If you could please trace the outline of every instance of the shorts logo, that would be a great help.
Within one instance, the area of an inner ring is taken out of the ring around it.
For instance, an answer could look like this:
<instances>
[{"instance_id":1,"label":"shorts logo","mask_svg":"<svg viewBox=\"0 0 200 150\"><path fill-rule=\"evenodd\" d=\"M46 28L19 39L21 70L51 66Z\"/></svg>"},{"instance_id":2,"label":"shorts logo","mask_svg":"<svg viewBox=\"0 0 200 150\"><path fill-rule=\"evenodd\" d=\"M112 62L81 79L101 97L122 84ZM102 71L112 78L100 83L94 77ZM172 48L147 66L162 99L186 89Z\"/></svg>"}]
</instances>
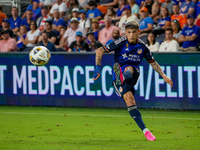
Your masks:
<instances>
[{"instance_id":1,"label":"shorts logo","mask_svg":"<svg viewBox=\"0 0 200 150\"><path fill-rule=\"evenodd\" d=\"M138 49L137 52L139 54L143 53L142 52L142 49Z\"/></svg>"}]
</instances>

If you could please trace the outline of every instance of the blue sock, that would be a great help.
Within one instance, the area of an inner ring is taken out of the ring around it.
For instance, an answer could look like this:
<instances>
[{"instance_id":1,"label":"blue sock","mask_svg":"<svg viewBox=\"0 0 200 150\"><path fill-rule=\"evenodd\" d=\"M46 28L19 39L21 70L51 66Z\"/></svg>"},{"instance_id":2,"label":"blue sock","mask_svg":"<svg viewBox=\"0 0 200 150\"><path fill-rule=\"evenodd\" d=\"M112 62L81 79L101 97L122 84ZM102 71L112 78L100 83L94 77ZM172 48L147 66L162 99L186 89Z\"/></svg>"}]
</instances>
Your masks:
<instances>
[{"instance_id":1,"label":"blue sock","mask_svg":"<svg viewBox=\"0 0 200 150\"><path fill-rule=\"evenodd\" d=\"M130 70L126 70L123 74L123 75L125 79L124 80L126 81L130 81L131 80L133 76L131 71Z\"/></svg>"},{"instance_id":2,"label":"blue sock","mask_svg":"<svg viewBox=\"0 0 200 150\"><path fill-rule=\"evenodd\" d=\"M130 115L135 121L141 130L143 131L146 127L142 119L141 114L137 108L138 107L134 105L129 107L128 106L128 110Z\"/></svg>"}]
</instances>

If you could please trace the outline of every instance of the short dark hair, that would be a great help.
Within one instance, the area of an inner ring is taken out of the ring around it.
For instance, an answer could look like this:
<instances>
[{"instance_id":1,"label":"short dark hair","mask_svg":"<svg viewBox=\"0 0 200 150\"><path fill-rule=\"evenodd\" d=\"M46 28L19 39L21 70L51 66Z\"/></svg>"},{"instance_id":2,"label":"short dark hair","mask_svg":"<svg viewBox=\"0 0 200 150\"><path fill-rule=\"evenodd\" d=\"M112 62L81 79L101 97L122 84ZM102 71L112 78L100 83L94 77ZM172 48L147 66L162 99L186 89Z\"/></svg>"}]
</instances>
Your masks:
<instances>
[{"instance_id":1,"label":"short dark hair","mask_svg":"<svg viewBox=\"0 0 200 150\"><path fill-rule=\"evenodd\" d=\"M172 34L173 32L172 28L169 28L169 27L165 29L165 33L167 31L171 31Z\"/></svg>"},{"instance_id":2,"label":"short dark hair","mask_svg":"<svg viewBox=\"0 0 200 150\"><path fill-rule=\"evenodd\" d=\"M44 34L44 33L47 34L48 38L49 37L49 33L45 30L41 33Z\"/></svg>"},{"instance_id":3,"label":"short dark hair","mask_svg":"<svg viewBox=\"0 0 200 150\"><path fill-rule=\"evenodd\" d=\"M125 28L125 30L128 29L135 29L139 30L139 26L138 22L134 21L133 21L126 23Z\"/></svg>"},{"instance_id":4,"label":"short dark hair","mask_svg":"<svg viewBox=\"0 0 200 150\"><path fill-rule=\"evenodd\" d=\"M13 6L12 9L15 8L17 9L18 12L18 8L15 6Z\"/></svg>"},{"instance_id":5,"label":"short dark hair","mask_svg":"<svg viewBox=\"0 0 200 150\"><path fill-rule=\"evenodd\" d=\"M88 5L91 6L96 6L97 8L97 3L93 0L92 0L88 2Z\"/></svg>"}]
</instances>

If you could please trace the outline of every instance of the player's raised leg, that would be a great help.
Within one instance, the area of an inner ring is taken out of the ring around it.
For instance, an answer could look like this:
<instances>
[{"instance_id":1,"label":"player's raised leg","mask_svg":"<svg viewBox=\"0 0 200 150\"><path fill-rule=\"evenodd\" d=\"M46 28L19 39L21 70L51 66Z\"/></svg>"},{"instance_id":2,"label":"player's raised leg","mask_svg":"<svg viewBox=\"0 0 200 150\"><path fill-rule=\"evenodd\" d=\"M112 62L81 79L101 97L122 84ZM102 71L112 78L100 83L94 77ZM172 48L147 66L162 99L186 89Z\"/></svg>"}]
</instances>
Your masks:
<instances>
[{"instance_id":1,"label":"player's raised leg","mask_svg":"<svg viewBox=\"0 0 200 150\"><path fill-rule=\"evenodd\" d=\"M148 141L155 141L156 139L154 135L147 129L142 119L141 113L139 111L136 105L135 99L131 91L130 91L126 93L125 93L123 97L127 105L130 116L133 118L139 127L143 132Z\"/></svg>"},{"instance_id":2,"label":"player's raised leg","mask_svg":"<svg viewBox=\"0 0 200 150\"><path fill-rule=\"evenodd\" d=\"M113 70L115 74L116 78L115 84L118 85L122 85L124 81L128 81L127 82L131 80L133 76L133 72L134 72L132 67L126 67L125 71L124 72L123 74L120 66L119 63L116 62L113 67Z\"/></svg>"}]
</instances>

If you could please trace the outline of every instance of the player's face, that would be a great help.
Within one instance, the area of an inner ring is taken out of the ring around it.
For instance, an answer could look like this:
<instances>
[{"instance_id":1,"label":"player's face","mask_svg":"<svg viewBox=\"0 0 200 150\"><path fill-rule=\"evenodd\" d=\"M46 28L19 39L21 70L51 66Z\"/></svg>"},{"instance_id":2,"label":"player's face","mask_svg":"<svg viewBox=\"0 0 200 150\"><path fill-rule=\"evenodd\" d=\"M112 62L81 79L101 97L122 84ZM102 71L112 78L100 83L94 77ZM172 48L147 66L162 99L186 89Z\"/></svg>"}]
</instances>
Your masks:
<instances>
[{"instance_id":1,"label":"player's face","mask_svg":"<svg viewBox=\"0 0 200 150\"><path fill-rule=\"evenodd\" d=\"M130 43L135 44L137 40L139 34L139 30L135 29L126 29L125 33L126 33L127 38L129 42Z\"/></svg>"}]
</instances>

